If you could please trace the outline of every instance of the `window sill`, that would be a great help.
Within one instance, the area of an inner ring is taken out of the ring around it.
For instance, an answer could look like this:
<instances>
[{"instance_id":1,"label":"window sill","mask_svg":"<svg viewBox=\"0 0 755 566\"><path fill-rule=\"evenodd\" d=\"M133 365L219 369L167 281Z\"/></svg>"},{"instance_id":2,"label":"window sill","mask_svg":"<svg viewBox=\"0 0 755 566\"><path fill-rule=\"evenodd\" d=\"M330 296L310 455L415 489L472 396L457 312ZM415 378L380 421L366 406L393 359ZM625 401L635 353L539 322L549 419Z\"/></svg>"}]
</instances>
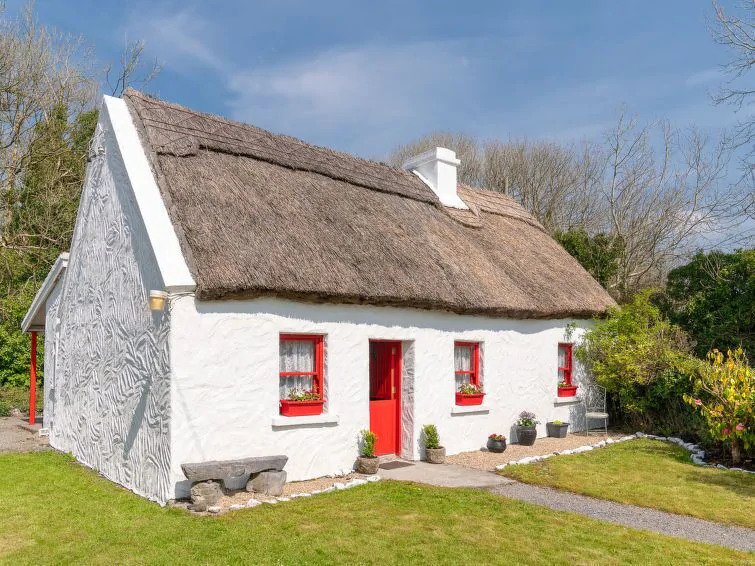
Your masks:
<instances>
[{"instance_id":1,"label":"window sill","mask_svg":"<svg viewBox=\"0 0 755 566\"><path fill-rule=\"evenodd\" d=\"M337 425L339 422L339 415L325 414L291 417L281 416L277 416L272 419L272 428L286 428L302 426L319 425Z\"/></svg>"},{"instance_id":2,"label":"window sill","mask_svg":"<svg viewBox=\"0 0 755 566\"><path fill-rule=\"evenodd\" d=\"M567 405L578 404L582 402L582 398L578 396L564 397L559 397L557 396L554 400L554 405L558 406L561 405Z\"/></svg>"},{"instance_id":3,"label":"window sill","mask_svg":"<svg viewBox=\"0 0 755 566\"><path fill-rule=\"evenodd\" d=\"M453 405L451 411L452 415L470 414L479 413L489 413L489 407L485 405Z\"/></svg>"}]
</instances>

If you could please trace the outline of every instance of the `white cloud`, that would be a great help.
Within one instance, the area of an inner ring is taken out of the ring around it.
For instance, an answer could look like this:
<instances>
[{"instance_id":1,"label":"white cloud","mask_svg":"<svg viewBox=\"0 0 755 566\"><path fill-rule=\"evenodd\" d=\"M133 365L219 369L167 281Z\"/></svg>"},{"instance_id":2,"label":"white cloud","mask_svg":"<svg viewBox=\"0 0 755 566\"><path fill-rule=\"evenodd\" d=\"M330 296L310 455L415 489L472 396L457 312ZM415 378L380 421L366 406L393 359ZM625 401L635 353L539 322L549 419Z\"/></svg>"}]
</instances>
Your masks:
<instances>
[{"instance_id":1,"label":"white cloud","mask_svg":"<svg viewBox=\"0 0 755 566\"><path fill-rule=\"evenodd\" d=\"M372 45L328 50L311 56L275 65L236 72L229 80L233 116L241 120L308 138L316 137L320 143L335 143L343 147L345 140L355 150L362 150L382 136L396 141L413 126L444 128L458 127L457 105L463 103L465 91L473 81L475 70L458 41L388 45Z\"/></svg>"},{"instance_id":2,"label":"white cloud","mask_svg":"<svg viewBox=\"0 0 755 566\"><path fill-rule=\"evenodd\" d=\"M151 53L155 54L163 65L179 72L188 73L200 66L222 73L231 72L225 59L213 49L207 39L212 35L205 22L189 7L171 14L143 12L134 18L127 27L134 35L144 38Z\"/></svg>"}]
</instances>

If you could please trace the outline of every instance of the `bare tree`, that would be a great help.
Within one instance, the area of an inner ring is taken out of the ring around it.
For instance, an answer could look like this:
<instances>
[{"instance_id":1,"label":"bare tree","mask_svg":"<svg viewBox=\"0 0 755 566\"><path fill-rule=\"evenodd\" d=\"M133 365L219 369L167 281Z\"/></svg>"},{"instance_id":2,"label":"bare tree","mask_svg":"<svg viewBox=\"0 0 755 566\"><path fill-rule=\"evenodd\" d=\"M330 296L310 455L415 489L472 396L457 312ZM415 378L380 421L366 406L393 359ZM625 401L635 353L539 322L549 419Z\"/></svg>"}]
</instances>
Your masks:
<instances>
[{"instance_id":1,"label":"bare tree","mask_svg":"<svg viewBox=\"0 0 755 566\"><path fill-rule=\"evenodd\" d=\"M19 19L3 18L0 22L0 249L28 249L42 245L19 235L11 236L11 224L14 210L19 204L20 187L25 169L29 166L33 139L38 125L50 119L53 114L63 109L71 117L92 106L96 89L90 70L80 62L92 59L85 55L80 39L61 35L36 23L31 5L24 9ZM55 160L56 155L47 155L47 159Z\"/></svg>"},{"instance_id":2,"label":"bare tree","mask_svg":"<svg viewBox=\"0 0 755 566\"><path fill-rule=\"evenodd\" d=\"M142 39L135 41L126 41L120 57L120 65L116 74L112 78L113 69L111 64L107 66L105 72L105 79L111 91L112 96L121 96L126 89L131 86L138 88L142 88L156 78L162 69L157 59L145 64L144 59L146 44Z\"/></svg>"}]
</instances>

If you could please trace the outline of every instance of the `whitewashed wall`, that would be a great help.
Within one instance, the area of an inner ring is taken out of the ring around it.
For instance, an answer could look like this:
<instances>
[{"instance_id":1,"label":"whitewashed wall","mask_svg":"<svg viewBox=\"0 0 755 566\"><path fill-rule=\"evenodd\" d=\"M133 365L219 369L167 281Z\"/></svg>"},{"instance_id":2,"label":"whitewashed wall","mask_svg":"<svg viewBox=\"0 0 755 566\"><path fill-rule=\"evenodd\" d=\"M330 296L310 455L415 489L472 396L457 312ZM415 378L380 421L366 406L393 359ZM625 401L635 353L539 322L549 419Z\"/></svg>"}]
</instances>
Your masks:
<instances>
[{"instance_id":1,"label":"whitewashed wall","mask_svg":"<svg viewBox=\"0 0 755 566\"><path fill-rule=\"evenodd\" d=\"M163 314L153 314L148 307L148 289L162 289L163 285L144 226L138 213L107 110L103 106L82 197L59 309L60 325L58 329L54 373L55 399L51 445L72 454L107 477L151 499L165 501L172 490L169 480L169 400L168 317Z\"/></svg>"},{"instance_id":2,"label":"whitewashed wall","mask_svg":"<svg viewBox=\"0 0 755 566\"><path fill-rule=\"evenodd\" d=\"M177 497L186 495L188 487L179 465L186 462L287 453L289 480L299 480L351 470L357 455L357 434L369 425L369 388L368 357L369 339L403 340L407 367L413 368L413 391L404 393L403 398L412 402L404 407L403 456L414 459L420 458L420 427L435 422L449 454L481 448L490 432L499 432L510 438L519 411L534 411L543 423L538 427L540 435L545 435L545 421L557 418L568 422L577 406L556 404L557 368L557 343L563 340L566 321L505 320L408 309L304 304L275 299L201 302L186 296L171 298L171 360L173 376L171 383L171 483L175 483ZM329 416L338 416L338 422L294 427L273 426L278 417L278 346L280 333L325 333ZM483 375L488 413L454 414L453 352L455 339L483 342Z\"/></svg>"},{"instance_id":3,"label":"whitewashed wall","mask_svg":"<svg viewBox=\"0 0 755 566\"><path fill-rule=\"evenodd\" d=\"M49 430L53 427L54 417L54 407L56 394L54 384L55 360L57 329L59 324L58 309L64 281L60 278L47 298L45 305L44 360L44 375L43 386L44 394L43 417L43 426Z\"/></svg>"}]
</instances>

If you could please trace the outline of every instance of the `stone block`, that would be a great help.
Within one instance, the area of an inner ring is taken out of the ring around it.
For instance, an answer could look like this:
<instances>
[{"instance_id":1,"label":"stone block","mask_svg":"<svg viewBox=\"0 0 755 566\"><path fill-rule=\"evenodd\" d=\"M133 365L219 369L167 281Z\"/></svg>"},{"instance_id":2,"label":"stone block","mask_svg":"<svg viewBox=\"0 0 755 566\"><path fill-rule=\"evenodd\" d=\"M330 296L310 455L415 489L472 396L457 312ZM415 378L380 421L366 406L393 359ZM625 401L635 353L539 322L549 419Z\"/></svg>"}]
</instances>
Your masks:
<instances>
[{"instance_id":1,"label":"stone block","mask_svg":"<svg viewBox=\"0 0 755 566\"><path fill-rule=\"evenodd\" d=\"M223 490L221 484L216 481L208 480L194 483L191 488L191 492L192 510L197 511L205 511L208 507L213 506L218 502L223 495Z\"/></svg>"},{"instance_id":2,"label":"stone block","mask_svg":"<svg viewBox=\"0 0 755 566\"><path fill-rule=\"evenodd\" d=\"M183 463L181 467L187 479L196 482L207 480L217 480L242 476L247 476L268 470L283 470L288 458L284 454L265 457L255 457L233 460L203 462L199 463Z\"/></svg>"},{"instance_id":3,"label":"stone block","mask_svg":"<svg viewBox=\"0 0 755 566\"><path fill-rule=\"evenodd\" d=\"M285 471L264 471L254 474L248 481L246 487L246 491L261 493L271 496L278 496L282 494L284 486L286 482L287 474Z\"/></svg>"}]
</instances>

